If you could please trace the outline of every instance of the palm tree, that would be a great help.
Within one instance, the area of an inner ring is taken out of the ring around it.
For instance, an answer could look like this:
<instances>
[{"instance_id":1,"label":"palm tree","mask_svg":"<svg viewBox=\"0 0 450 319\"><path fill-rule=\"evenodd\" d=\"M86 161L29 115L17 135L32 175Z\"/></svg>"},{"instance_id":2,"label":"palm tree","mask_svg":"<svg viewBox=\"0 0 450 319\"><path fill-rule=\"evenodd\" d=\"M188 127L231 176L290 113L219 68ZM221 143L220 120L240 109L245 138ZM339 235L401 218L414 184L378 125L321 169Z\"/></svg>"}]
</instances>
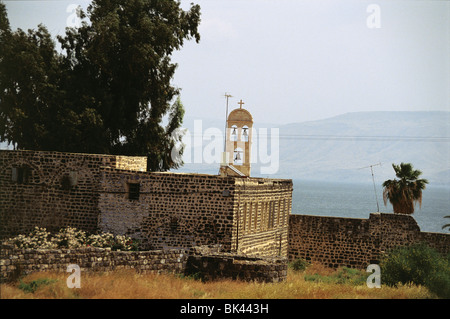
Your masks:
<instances>
[{"instance_id":1,"label":"palm tree","mask_svg":"<svg viewBox=\"0 0 450 319\"><path fill-rule=\"evenodd\" d=\"M382 185L383 187L383 200L386 207L388 201L392 204L394 213L410 215L414 213L414 206L417 202L421 207L422 199L422 192L428 183L427 179L418 179L422 172L419 170L414 170L412 165L409 163L402 163L399 165L392 164L394 170L398 179L390 180L385 181Z\"/></svg>"}]
</instances>

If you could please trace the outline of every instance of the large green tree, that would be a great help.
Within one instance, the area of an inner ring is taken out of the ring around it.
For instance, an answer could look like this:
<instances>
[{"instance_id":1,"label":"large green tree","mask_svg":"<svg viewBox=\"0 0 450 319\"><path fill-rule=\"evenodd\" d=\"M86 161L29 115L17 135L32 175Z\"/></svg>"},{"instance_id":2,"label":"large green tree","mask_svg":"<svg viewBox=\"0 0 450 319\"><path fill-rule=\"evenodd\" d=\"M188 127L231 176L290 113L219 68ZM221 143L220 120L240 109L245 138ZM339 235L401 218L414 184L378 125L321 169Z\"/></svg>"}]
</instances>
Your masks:
<instances>
[{"instance_id":1,"label":"large green tree","mask_svg":"<svg viewBox=\"0 0 450 319\"><path fill-rule=\"evenodd\" d=\"M31 148L36 145L41 145L41 139L45 139L48 135L48 128L46 124L53 105L58 102L58 89L56 84L58 76L58 61L53 40L43 25L39 25L37 30L30 30L26 32L20 29L14 32L11 31L6 14L5 6L0 3L0 134L2 141L7 140L12 142L21 148Z\"/></svg>"},{"instance_id":2,"label":"large green tree","mask_svg":"<svg viewBox=\"0 0 450 319\"><path fill-rule=\"evenodd\" d=\"M386 206L388 201L392 204L394 213L410 215L414 213L414 208L416 203L422 204L422 192L428 183L427 179L419 179L422 172L413 168L412 164L408 163L401 163L400 165L392 164L392 166L398 179L387 180L382 184L383 188L383 195L384 203Z\"/></svg>"},{"instance_id":3,"label":"large green tree","mask_svg":"<svg viewBox=\"0 0 450 319\"><path fill-rule=\"evenodd\" d=\"M171 84L177 65L171 62L171 54L182 47L185 40L199 41L200 6L191 4L189 11L182 10L178 1L170 0L94 0L85 12L79 12L83 22L79 28L67 28L65 35L58 38L62 53L55 51L55 45L45 27L40 25L37 31L31 30L26 33L20 29L11 33L4 6L0 5L0 39L2 47L0 54L0 125L4 126L0 132L0 139L14 143L19 148L81 152L91 152L148 156L148 170L166 170L177 167L182 163L170 157L171 151L178 138L174 131L181 125L184 111L179 96L180 90Z\"/></svg>"}]
</instances>

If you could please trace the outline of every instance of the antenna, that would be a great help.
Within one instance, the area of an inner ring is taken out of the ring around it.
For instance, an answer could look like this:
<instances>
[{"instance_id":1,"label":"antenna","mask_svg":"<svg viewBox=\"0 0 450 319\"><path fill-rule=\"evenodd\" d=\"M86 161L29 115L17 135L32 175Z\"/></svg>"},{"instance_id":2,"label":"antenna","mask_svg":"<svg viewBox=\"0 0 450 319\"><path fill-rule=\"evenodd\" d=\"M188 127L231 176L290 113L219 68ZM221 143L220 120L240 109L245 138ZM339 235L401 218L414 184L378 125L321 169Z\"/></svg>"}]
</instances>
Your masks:
<instances>
[{"instance_id":1,"label":"antenna","mask_svg":"<svg viewBox=\"0 0 450 319\"><path fill-rule=\"evenodd\" d=\"M377 164L374 164L364 167L358 169L362 169L370 167L373 181L374 190L377 206L377 212L381 211L379 210L379 206L378 201L376 190L374 177L373 168L375 166L379 166L377 165L381 166L381 162Z\"/></svg>"},{"instance_id":2,"label":"antenna","mask_svg":"<svg viewBox=\"0 0 450 319\"><path fill-rule=\"evenodd\" d=\"M226 92L224 95L226 99L226 109L225 126L224 143L224 152L226 152L226 143L227 129L227 125L228 109L228 102L230 97L232 97L232 95Z\"/></svg>"}]
</instances>

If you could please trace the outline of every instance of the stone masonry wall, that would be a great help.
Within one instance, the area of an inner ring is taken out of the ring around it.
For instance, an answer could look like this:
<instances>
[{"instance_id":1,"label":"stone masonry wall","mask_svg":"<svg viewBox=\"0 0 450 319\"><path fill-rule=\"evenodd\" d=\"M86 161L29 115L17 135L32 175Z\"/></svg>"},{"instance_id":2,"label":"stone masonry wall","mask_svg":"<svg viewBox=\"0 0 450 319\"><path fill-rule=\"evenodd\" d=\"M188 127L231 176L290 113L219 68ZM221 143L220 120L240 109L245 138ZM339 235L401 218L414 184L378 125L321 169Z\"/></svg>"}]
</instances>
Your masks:
<instances>
[{"instance_id":1,"label":"stone masonry wall","mask_svg":"<svg viewBox=\"0 0 450 319\"><path fill-rule=\"evenodd\" d=\"M135 171L140 171L142 172L147 170L147 157L129 156L115 156L115 168L119 169Z\"/></svg>"},{"instance_id":2,"label":"stone masonry wall","mask_svg":"<svg viewBox=\"0 0 450 319\"><path fill-rule=\"evenodd\" d=\"M50 233L69 226L91 233L102 232L125 235L142 240L145 249L187 248L200 245L221 245L225 251L264 256L287 256L288 218L292 203L292 180L226 177L215 175L146 172L146 158L122 156L35 151L0 151L0 239L31 232L36 226L46 228Z\"/></svg>"},{"instance_id":3,"label":"stone masonry wall","mask_svg":"<svg viewBox=\"0 0 450 319\"><path fill-rule=\"evenodd\" d=\"M146 249L188 248L201 245L222 245L224 249L230 251L233 222L234 179L211 175L191 174L132 172L112 169L104 169L100 190L99 207L100 211L99 226L102 231L117 234L124 234L141 240ZM139 189L138 195L130 197L130 185Z\"/></svg>"},{"instance_id":4,"label":"stone masonry wall","mask_svg":"<svg viewBox=\"0 0 450 319\"><path fill-rule=\"evenodd\" d=\"M287 258L280 257L278 258L271 258L263 257L263 258L243 256L227 253L209 254L195 254L189 255L188 260L186 264L185 275L192 276L198 276L204 281L210 281L224 279L273 283L285 281L287 277Z\"/></svg>"},{"instance_id":5,"label":"stone masonry wall","mask_svg":"<svg viewBox=\"0 0 450 319\"><path fill-rule=\"evenodd\" d=\"M254 256L282 256L287 257L288 249L288 229L289 217L292 205L292 195L293 185L291 180L265 179L256 179L237 179L236 184L235 219L235 224L233 236L233 250L237 251L244 254Z\"/></svg>"},{"instance_id":6,"label":"stone masonry wall","mask_svg":"<svg viewBox=\"0 0 450 319\"><path fill-rule=\"evenodd\" d=\"M318 262L327 266L335 268L342 266L364 269L370 264L378 263L382 253L398 246L406 246L418 242L425 242L444 254L450 253L450 235L446 234L430 233L421 232L416 222L412 216L394 214L374 213L367 219L360 219L299 215L291 215L289 233L289 260L300 258L312 262Z\"/></svg>"},{"instance_id":7,"label":"stone masonry wall","mask_svg":"<svg viewBox=\"0 0 450 319\"><path fill-rule=\"evenodd\" d=\"M82 154L38 151L16 151L0 150L0 238L11 237L21 233L28 233L36 226L43 227L50 231L55 231L66 226L70 226L90 232L97 232L98 216L98 191L102 169L104 167L117 167L140 170L146 168L146 159L141 157L119 157L111 155Z\"/></svg>"},{"instance_id":8,"label":"stone masonry wall","mask_svg":"<svg viewBox=\"0 0 450 319\"><path fill-rule=\"evenodd\" d=\"M66 272L68 265L75 264L80 267L81 273L100 272L105 272L123 269L133 269L142 274L151 273L183 273L185 268L188 256L185 251L179 250L135 251L111 251L110 249L94 248L64 249L43 250L25 249L13 249L12 246L4 245L1 247L0 260L0 267L1 271L0 282L5 282L16 280L19 276L29 274L35 272L52 271L59 272Z\"/></svg>"},{"instance_id":9,"label":"stone masonry wall","mask_svg":"<svg viewBox=\"0 0 450 319\"><path fill-rule=\"evenodd\" d=\"M134 269L138 274L158 273L172 273L198 277L203 280L236 279L247 281L270 282L278 282L286 280L287 274L287 258L272 259L264 258L251 258L234 254L202 252L196 247L188 251L175 249L147 251L111 251L111 249L91 248L39 250L29 249L16 249L9 245L2 245L0 252L0 283L15 281L21 276L36 272L50 271L55 272L66 272L69 265L74 264L80 266L81 276L85 273L100 272L106 272L124 269Z\"/></svg>"},{"instance_id":10,"label":"stone masonry wall","mask_svg":"<svg viewBox=\"0 0 450 319\"><path fill-rule=\"evenodd\" d=\"M215 175L135 172L105 168L103 172L99 198L99 226L102 231L117 234L124 234L141 240L146 249L188 248L203 245L221 245L224 251L263 256L287 256L288 220L292 197L292 181L264 179L224 177ZM134 188L139 190L138 194L132 195L129 190Z\"/></svg>"}]
</instances>

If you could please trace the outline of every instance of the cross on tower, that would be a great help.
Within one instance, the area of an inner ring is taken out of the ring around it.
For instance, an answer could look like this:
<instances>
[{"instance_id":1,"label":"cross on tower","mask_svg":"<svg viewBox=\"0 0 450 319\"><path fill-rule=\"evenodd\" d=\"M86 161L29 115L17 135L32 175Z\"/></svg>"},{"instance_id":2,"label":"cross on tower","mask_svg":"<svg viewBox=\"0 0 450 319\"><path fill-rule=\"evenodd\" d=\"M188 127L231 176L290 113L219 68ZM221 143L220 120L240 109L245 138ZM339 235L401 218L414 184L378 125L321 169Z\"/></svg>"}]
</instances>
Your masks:
<instances>
[{"instance_id":1,"label":"cross on tower","mask_svg":"<svg viewBox=\"0 0 450 319\"><path fill-rule=\"evenodd\" d=\"M242 100L241 98L240 102L237 103L241 106L239 107L242 108L242 105L245 104Z\"/></svg>"}]
</instances>

